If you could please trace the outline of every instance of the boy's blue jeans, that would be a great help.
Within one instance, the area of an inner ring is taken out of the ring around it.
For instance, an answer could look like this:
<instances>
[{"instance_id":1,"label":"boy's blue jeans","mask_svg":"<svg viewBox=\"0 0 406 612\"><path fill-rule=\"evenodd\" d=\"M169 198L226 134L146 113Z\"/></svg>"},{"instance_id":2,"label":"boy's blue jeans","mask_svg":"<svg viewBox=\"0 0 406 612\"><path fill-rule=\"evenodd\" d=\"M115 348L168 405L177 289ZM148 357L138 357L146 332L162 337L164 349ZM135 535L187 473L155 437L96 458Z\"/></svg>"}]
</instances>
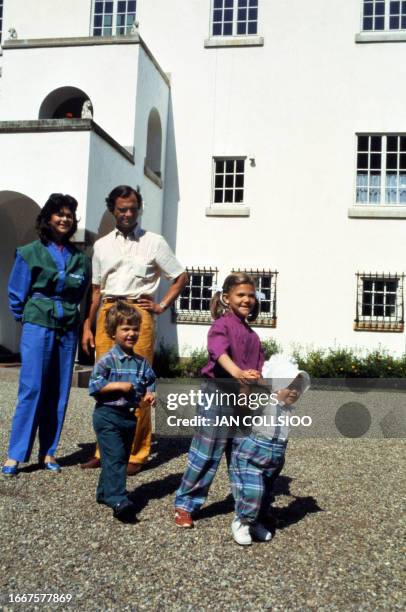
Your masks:
<instances>
[{"instance_id":1,"label":"boy's blue jeans","mask_svg":"<svg viewBox=\"0 0 406 612\"><path fill-rule=\"evenodd\" d=\"M96 494L96 498L99 503L103 503L111 507L128 499L126 489L127 466L136 425L136 418L134 413L125 408L104 405L96 406L93 416L93 424L101 454L101 471Z\"/></svg>"}]
</instances>

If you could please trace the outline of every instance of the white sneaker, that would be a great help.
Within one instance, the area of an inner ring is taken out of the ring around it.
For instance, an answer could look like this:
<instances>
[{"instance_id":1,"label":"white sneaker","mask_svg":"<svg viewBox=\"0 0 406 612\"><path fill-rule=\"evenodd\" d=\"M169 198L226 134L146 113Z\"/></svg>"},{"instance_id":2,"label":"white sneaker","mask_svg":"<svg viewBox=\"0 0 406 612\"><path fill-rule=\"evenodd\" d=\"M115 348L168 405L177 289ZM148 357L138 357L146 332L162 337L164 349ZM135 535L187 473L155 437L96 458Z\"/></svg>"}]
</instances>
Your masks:
<instances>
[{"instance_id":1,"label":"white sneaker","mask_svg":"<svg viewBox=\"0 0 406 612\"><path fill-rule=\"evenodd\" d=\"M231 528L232 532L235 542L239 544L244 546L252 544L252 539L250 533L250 525L246 524L242 524L240 520L236 517L232 522Z\"/></svg>"},{"instance_id":2,"label":"white sneaker","mask_svg":"<svg viewBox=\"0 0 406 612\"><path fill-rule=\"evenodd\" d=\"M250 534L256 539L260 541L270 541L272 538L272 533L267 529L261 523L257 522L250 525Z\"/></svg>"}]
</instances>

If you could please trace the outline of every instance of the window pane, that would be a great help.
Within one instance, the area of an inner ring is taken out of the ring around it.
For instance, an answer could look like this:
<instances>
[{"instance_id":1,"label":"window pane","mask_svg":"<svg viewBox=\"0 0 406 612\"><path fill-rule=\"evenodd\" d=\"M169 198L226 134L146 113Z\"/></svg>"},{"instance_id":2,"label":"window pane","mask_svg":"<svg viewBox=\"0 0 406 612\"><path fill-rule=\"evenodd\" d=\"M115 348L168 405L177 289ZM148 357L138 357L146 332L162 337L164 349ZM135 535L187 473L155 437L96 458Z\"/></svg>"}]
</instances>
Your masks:
<instances>
[{"instance_id":1,"label":"window pane","mask_svg":"<svg viewBox=\"0 0 406 612\"><path fill-rule=\"evenodd\" d=\"M135 12L136 10L136 2L134 0L130 0L128 3L128 12Z\"/></svg>"},{"instance_id":2,"label":"window pane","mask_svg":"<svg viewBox=\"0 0 406 612\"><path fill-rule=\"evenodd\" d=\"M250 9L248 13L248 16L249 20L257 20L257 9Z\"/></svg>"},{"instance_id":3,"label":"window pane","mask_svg":"<svg viewBox=\"0 0 406 612\"><path fill-rule=\"evenodd\" d=\"M224 3L225 8L232 8L233 6L233 1L235 0L225 0L225 5Z\"/></svg>"},{"instance_id":4,"label":"window pane","mask_svg":"<svg viewBox=\"0 0 406 612\"><path fill-rule=\"evenodd\" d=\"M400 2L398 1L391 1L390 4L390 14L392 15L401 13L400 12Z\"/></svg>"},{"instance_id":5,"label":"window pane","mask_svg":"<svg viewBox=\"0 0 406 612\"><path fill-rule=\"evenodd\" d=\"M384 17L377 17L375 20L375 30L384 30Z\"/></svg>"},{"instance_id":6,"label":"window pane","mask_svg":"<svg viewBox=\"0 0 406 612\"><path fill-rule=\"evenodd\" d=\"M392 29L399 29L399 26L400 20L399 16L391 16L389 22L389 28Z\"/></svg>"},{"instance_id":7,"label":"window pane","mask_svg":"<svg viewBox=\"0 0 406 612\"><path fill-rule=\"evenodd\" d=\"M372 136L370 140L371 140L371 151L381 151L381 137L379 136Z\"/></svg>"},{"instance_id":8,"label":"window pane","mask_svg":"<svg viewBox=\"0 0 406 612\"><path fill-rule=\"evenodd\" d=\"M103 13L103 2L96 2L95 5L95 13Z\"/></svg>"},{"instance_id":9,"label":"window pane","mask_svg":"<svg viewBox=\"0 0 406 612\"><path fill-rule=\"evenodd\" d=\"M223 201L223 191L221 190L215 190L214 202L217 203L222 203Z\"/></svg>"},{"instance_id":10,"label":"window pane","mask_svg":"<svg viewBox=\"0 0 406 612\"><path fill-rule=\"evenodd\" d=\"M225 166L226 164L226 172L228 173L232 173L234 170L234 160L227 160Z\"/></svg>"},{"instance_id":11,"label":"window pane","mask_svg":"<svg viewBox=\"0 0 406 612\"><path fill-rule=\"evenodd\" d=\"M224 184L224 175L217 175L215 179L215 188L223 188Z\"/></svg>"},{"instance_id":12,"label":"window pane","mask_svg":"<svg viewBox=\"0 0 406 612\"><path fill-rule=\"evenodd\" d=\"M406 29L406 16L402 16L401 21L401 29Z\"/></svg>"},{"instance_id":13,"label":"window pane","mask_svg":"<svg viewBox=\"0 0 406 612\"><path fill-rule=\"evenodd\" d=\"M368 154L363 153L359 153L357 157L357 167L360 169L367 169L368 167Z\"/></svg>"},{"instance_id":14,"label":"window pane","mask_svg":"<svg viewBox=\"0 0 406 612\"><path fill-rule=\"evenodd\" d=\"M222 21L222 11L220 10L214 10L213 15L213 20L214 22L218 22Z\"/></svg>"},{"instance_id":15,"label":"window pane","mask_svg":"<svg viewBox=\"0 0 406 612\"><path fill-rule=\"evenodd\" d=\"M242 175L236 175L236 179L235 184L236 187L241 187L241 189L244 185L244 175L240 174Z\"/></svg>"},{"instance_id":16,"label":"window pane","mask_svg":"<svg viewBox=\"0 0 406 612\"><path fill-rule=\"evenodd\" d=\"M257 32L257 23L255 22L249 22L248 25L248 34L256 34Z\"/></svg>"},{"instance_id":17,"label":"window pane","mask_svg":"<svg viewBox=\"0 0 406 612\"><path fill-rule=\"evenodd\" d=\"M387 139L387 150L390 151L397 151L398 145L398 138L395 136L388 136Z\"/></svg>"},{"instance_id":18,"label":"window pane","mask_svg":"<svg viewBox=\"0 0 406 612\"><path fill-rule=\"evenodd\" d=\"M237 25L237 34L239 35L243 35L247 34L247 24L244 22L238 22Z\"/></svg>"},{"instance_id":19,"label":"window pane","mask_svg":"<svg viewBox=\"0 0 406 612\"><path fill-rule=\"evenodd\" d=\"M234 179L234 175L232 174L228 175L226 175L225 180L225 184L226 188L233 188Z\"/></svg>"},{"instance_id":20,"label":"window pane","mask_svg":"<svg viewBox=\"0 0 406 612\"><path fill-rule=\"evenodd\" d=\"M118 13L122 13L126 11L126 1L120 0L118 3Z\"/></svg>"},{"instance_id":21,"label":"window pane","mask_svg":"<svg viewBox=\"0 0 406 612\"><path fill-rule=\"evenodd\" d=\"M243 173L244 171L244 166L245 160L241 160L240 158L240 160L236 160L236 172L239 173Z\"/></svg>"},{"instance_id":22,"label":"window pane","mask_svg":"<svg viewBox=\"0 0 406 612\"><path fill-rule=\"evenodd\" d=\"M226 190L225 193L224 202L231 203L233 202L233 191L231 190Z\"/></svg>"},{"instance_id":23,"label":"window pane","mask_svg":"<svg viewBox=\"0 0 406 612\"><path fill-rule=\"evenodd\" d=\"M372 17L364 17L363 20L363 30L372 30L373 28L373 21Z\"/></svg>"},{"instance_id":24,"label":"window pane","mask_svg":"<svg viewBox=\"0 0 406 612\"><path fill-rule=\"evenodd\" d=\"M370 165L371 169L380 169L381 167L381 154L379 153L372 153L370 157L371 158Z\"/></svg>"},{"instance_id":25,"label":"window pane","mask_svg":"<svg viewBox=\"0 0 406 612\"><path fill-rule=\"evenodd\" d=\"M113 13L113 2L106 2L105 5L105 12L108 13Z\"/></svg>"},{"instance_id":26,"label":"window pane","mask_svg":"<svg viewBox=\"0 0 406 612\"><path fill-rule=\"evenodd\" d=\"M216 173L220 173L224 172L224 160L216 160L215 165L216 163Z\"/></svg>"},{"instance_id":27,"label":"window pane","mask_svg":"<svg viewBox=\"0 0 406 612\"><path fill-rule=\"evenodd\" d=\"M232 23L226 23L224 24L223 33L224 35L229 36L227 35L232 35Z\"/></svg>"},{"instance_id":28,"label":"window pane","mask_svg":"<svg viewBox=\"0 0 406 612\"><path fill-rule=\"evenodd\" d=\"M400 154L400 162L399 166L400 170L406 170L406 154Z\"/></svg>"},{"instance_id":29,"label":"window pane","mask_svg":"<svg viewBox=\"0 0 406 612\"><path fill-rule=\"evenodd\" d=\"M212 35L215 36L221 35L221 24L219 23L215 24L213 24Z\"/></svg>"},{"instance_id":30,"label":"window pane","mask_svg":"<svg viewBox=\"0 0 406 612\"><path fill-rule=\"evenodd\" d=\"M385 13L385 6L384 2L378 2L380 3L376 3L375 10L375 15L380 16L384 15Z\"/></svg>"},{"instance_id":31,"label":"window pane","mask_svg":"<svg viewBox=\"0 0 406 612\"><path fill-rule=\"evenodd\" d=\"M238 18L237 16L238 21L245 21L247 18L247 10L245 9L239 9L238 12Z\"/></svg>"},{"instance_id":32,"label":"window pane","mask_svg":"<svg viewBox=\"0 0 406 612\"><path fill-rule=\"evenodd\" d=\"M373 14L373 7L372 3L368 3L364 5L364 16L372 16Z\"/></svg>"},{"instance_id":33,"label":"window pane","mask_svg":"<svg viewBox=\"0 0 406 612\"><path fill-rule=\"evenodd\" d=\"M358 150L361 151L368 151L368 136L358 136Z\"/></svg>"},{"instance_id":34,"label":"window pane","mask_svg":"<svg viewBox=\"0 0 406 612\"><path fill-rule=\"evenodd\" d=\"M235 194L236 192L235 202L239 203L243 202L243 190L236 190Z\"/></svg>"},{"instance_id":35,"label":"window pane","mask_svg":"<svg viewBox=\"0 0 406 612\"><path fill-rule=\"evenodd\" d=\"M222 8L223 4L222 5L222 0L214 0L214 9L217 9Z\"/></svg>"},{"instance_id":36,"label":"window pane","mask_svg":"<svg viewBox=\"0 0 406 612\"><path fill-rule=\"evenodd\" d=\"M227 22L231 22L233 18L233 11L231 10L225 10L224 13L224 21Z\"/></svg>"},{"instance_id":37,"label":"window pane","mask_svg":"<svg viewBox=\"0 0 406 612\"><path fill-rule=\"evenodd\" d=\"M390 169L397 169L397 158L398 160L397 154L389 153L387 155L387 168Z\"/></svg>"}]
</instances>

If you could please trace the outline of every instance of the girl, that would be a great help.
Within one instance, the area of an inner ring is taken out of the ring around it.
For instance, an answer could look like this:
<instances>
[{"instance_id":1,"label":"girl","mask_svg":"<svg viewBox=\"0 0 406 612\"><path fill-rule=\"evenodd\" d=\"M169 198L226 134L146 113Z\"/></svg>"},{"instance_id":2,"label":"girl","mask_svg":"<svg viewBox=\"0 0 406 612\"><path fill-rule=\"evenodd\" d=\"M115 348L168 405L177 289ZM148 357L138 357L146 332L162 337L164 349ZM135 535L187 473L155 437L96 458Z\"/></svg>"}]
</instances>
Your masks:
<instances>
[{"instance_id":1,"label":"girl","mask_svg":"<svg viewBox=\"0 0 406 612\"><path fill-rule=\"evenodd\" d=\"M39 459L44 468L55 473L60 471L55 455L63 424L69 395L76 348L79 319L78 306L84 294L89 279L90 265L88 258L71 243L70 239L77 230L77 201L69 195L52 194L38 216L36 224L39 239L18 249L8 288L10 308L16 320L22 322L21 349L22 362L17 404L13 420L7 460L2 468L3 476L17 476L19 462L29 461L37 427L39 430Z\"/></svg>"},{"instance_id":2,"label":"girl","mask_svg":"<svg viewBox=\"0 0 406 612\"><path fill-rule=\"evenodd\" d=\"M247 321L254 321L258 314L259 306L256 296L255 281L245 273L238 272L228 275L224 282L222 292L216 292L211 303L211 313L214 320L208 335L208 346L209 360L202 370L202 374L205 378L204 390L205 396L215 397L216 391L224 390L225 379L234 380L239 384L232 388L228 385L227 392L259 379L264 359L259 337L250 327ZM193 526L192 513L203 505L224 451L229 462L233 440L227 437L227 433L220 433L215 426L201 427L192 441L188 457L188 465L175 498L175 524L180 527L189 528ZM212 401L209 411L205 405L199 407L201 414L214 422L218 416L225 416L233 414L233 406L223 406Z\"/></svg>"}]
</instances>

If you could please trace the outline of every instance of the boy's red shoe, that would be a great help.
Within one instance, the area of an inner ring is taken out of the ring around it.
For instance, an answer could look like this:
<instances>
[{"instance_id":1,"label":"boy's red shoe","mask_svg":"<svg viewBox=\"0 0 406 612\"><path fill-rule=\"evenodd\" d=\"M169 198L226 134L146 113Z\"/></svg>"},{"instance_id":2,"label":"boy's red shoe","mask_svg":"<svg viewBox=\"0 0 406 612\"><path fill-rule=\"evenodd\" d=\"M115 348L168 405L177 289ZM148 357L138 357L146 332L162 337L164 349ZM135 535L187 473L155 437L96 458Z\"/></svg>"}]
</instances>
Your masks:
<instances>
[{"instance_id":1,"label":"boy's red shoe","mask_svg":"<svg viewBox=\"0 0 406 612\"><path fill-rule=\"evenodd\" d=\"M190 512L188 512L183 509L179 508L175 508L175 523L178 527L187 528L192 528L194 525L192 517Z\"/></svg>"}]
</instances>

